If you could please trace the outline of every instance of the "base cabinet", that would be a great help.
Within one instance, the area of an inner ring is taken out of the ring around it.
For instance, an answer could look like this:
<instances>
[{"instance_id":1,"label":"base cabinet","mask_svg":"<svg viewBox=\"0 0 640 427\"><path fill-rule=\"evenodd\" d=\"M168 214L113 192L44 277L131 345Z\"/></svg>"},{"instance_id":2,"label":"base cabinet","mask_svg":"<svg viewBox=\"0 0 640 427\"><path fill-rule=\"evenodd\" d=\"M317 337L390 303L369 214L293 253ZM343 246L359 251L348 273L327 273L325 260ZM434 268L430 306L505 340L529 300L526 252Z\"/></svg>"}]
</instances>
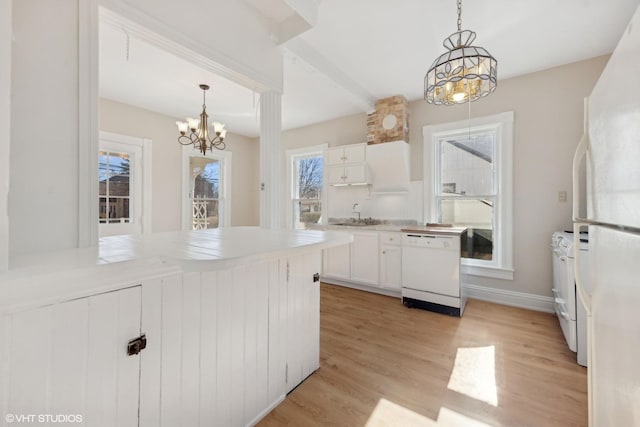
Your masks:
<instances>
[{"instance_id":1,"label":"base cabinet","mask_svg":"<svg viewBox=\"0 0 640 427\"><path fill-rule=\"evenodd\" d=\"M329 282L335 279L335 283L348 285L351 283L358 286L363 285L363 289L377 290L390 295L395 295L401 291L402 275L401 233L394 231L352 231L353 240L351 244L333 248L323 251L323 277ZM387 290L392 292L383 292Z\"/></svg>"},{"instance_id":2,"label":"base cabinet","mask_svg":"<svg viewBox=\"0 0 640 427\"><path fill-rule=\"evenodd\" d=\"M4 397L4 412L1 423L9 425L8 414L18 417L37 416L33 419L14 418L15 422L50 424L38 417L55 416L68 417L54 422L101 426L138 426L139 381L141 368L140 355L126 356L127 340L140 336L141 306L141 286L131 288L75 300L8 315L3 319L7 352L4 356L4 368L0 382L6 393Z\"/></svg>"},{"instance_id":3,"label":"base cabinet","mask_svg":"<svg viewBox=\"0 0 640 427\"><path fill-rule=\"evenodd\" d=\"M141 283L125 289L0 316L2 342L11 343L0 354L0 402L6 414L78 414L87 426L243 426L255 424L319 366L319 284L313 277L321 268L320 251L308 251L277 259L259 261L223 270L187 273ZM127 356L127 342L145 333L147 347L137 355Z\"/></svg>"},{"instance_id":4,"label":"base cabinet","mask_svg":"<svg viewBox=\"0 0 640 427\"><path fill-rule=\"evenodd\" d=\"M351 276L351 244L348 244L323 250L323 276L344 280L350 280Z\"/></svg>"},{"instance_id":5,"label":"base cabinet","mask_svg":"<svg viewBox=\"0 0 640 427\"><path fill-rule=\"evenodd\" d=\"M357 282L369 285L377 286L379 283L379 273L378 268L379 262L378 258L379 236L379 232L353 232L353 241L351 245L351 275L350 279Z\"/></svg>"},{"instance_id":6,"label":"base cabinet","mask_svg":"<svg viewBox=\"0 0 640 427\"><path fill-rule=\"evenodd\" d=\"M401 290L402 286L401 277L402 279L402 252L400 246L386 245L381 245L380 252L380 286L388 289Z\"/></svg>"}]
</instances>

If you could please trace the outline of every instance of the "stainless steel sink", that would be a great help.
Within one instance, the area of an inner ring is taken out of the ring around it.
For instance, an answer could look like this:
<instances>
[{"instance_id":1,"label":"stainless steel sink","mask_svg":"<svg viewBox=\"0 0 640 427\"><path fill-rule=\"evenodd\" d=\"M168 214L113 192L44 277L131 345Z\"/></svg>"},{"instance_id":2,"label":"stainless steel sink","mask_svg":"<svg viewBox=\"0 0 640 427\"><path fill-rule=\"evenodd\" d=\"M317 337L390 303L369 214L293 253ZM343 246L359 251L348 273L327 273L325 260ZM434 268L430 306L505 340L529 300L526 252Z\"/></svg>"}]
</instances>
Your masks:
<instances>
[{"instance_id":1,"label":"stainless steel sink","mask_svg":"<svg viewBox=\"0 0 640 427\"><path fill-rule=\"evenodd\" d=\"M364 222L366 221L361 221L359 222L356 221L352 222L345 222L329 224L329 225L342 226L359 227L363 227L379 225L379 221L370 221Z\"/></svg>"}]
</instances>

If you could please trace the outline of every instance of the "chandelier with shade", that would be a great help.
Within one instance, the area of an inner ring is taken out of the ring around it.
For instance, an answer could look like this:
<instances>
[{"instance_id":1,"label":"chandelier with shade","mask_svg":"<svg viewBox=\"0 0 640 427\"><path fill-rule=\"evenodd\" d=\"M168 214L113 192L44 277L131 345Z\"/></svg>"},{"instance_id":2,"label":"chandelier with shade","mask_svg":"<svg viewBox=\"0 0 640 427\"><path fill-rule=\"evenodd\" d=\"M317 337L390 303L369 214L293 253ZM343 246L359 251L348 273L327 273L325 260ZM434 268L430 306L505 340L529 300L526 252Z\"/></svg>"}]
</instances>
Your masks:
<instances>
[{"instance_id":1,"label":"chandelier with shade","mask_svg":"<svg viewBox=\"0 0 640 427\"><path fill-rule=\"evenodd\" d=\"M213 122L213 135L209 133L208 118L206 111L206 92L210 87L205 84L198 85L203 91L203 100L202 111L200 115L200 119L188 118L186 122L176 121L179 132L178 142L183 145L192 145L201 151L203 155L206 154L207 149L211 151L215 148L223 151L227 147L224 141L226 134L225 125L219 122Z\"/></svg>"},{"instance_id":2,"label":"chandelier with shade","mask_svg":"<svg viewBox=\"0 0 640 427\"><path fill-rule=\"evenodd\" d=\"M497 88L497 60L484 48L471 45L476 37L476 33L469 30L461 30L461 0L457 0L457 31L445 39L442 45L449 50L437 58L427 72L424 82L424 97L427 102L437 105L454 105L474 101L490 94Z\"/></svg>"}]
</instances>

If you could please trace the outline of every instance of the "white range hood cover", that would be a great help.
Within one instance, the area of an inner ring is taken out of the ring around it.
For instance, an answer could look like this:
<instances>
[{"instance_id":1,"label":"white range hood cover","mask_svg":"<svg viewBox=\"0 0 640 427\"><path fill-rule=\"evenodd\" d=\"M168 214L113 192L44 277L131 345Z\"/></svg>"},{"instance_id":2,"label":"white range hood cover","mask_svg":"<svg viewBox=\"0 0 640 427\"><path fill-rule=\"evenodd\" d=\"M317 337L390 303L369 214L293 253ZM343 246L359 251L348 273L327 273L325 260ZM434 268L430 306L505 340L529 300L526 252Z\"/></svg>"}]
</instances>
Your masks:
<instances>
[{"instance_id":1,"label":"white range hood cover","mask_svg":"<svg viewBox=\"0 0 640 427\"><path fill-rule=\"evenodd\" d=\"M366 150L366 158L369 169L372 190L379 193L392 192L408 192L410 184L410 173L409 144L403 141L395 141L384 143L367 145Z\"/></svg>"}]
</instances>

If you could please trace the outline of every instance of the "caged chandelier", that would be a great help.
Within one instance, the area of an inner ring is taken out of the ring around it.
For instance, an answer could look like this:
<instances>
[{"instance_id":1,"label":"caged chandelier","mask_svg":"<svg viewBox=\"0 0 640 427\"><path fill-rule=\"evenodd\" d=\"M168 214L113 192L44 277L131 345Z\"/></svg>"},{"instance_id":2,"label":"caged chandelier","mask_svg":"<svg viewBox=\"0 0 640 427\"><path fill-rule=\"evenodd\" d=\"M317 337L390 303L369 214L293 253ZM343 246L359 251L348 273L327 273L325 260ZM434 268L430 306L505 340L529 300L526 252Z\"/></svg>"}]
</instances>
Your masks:
<instances>
[{"instance_id":1,"label":"caged chandelier","mask_svg":"<svg viewBox=\"0 0 640 427\"><path fill-rule=\"evenodd\" d=\"M442 45L449 50L437 58L428 71L424 81L424 97L427 102L437 105L451 105L474 101L489 94L495 90L497 85L497 60L489 54L487 50L481 47L471 46L476 37L475 32L468 30L461 30L461 0L457 0L457 31L445 39Z\"/></svg>"},{"instance_id":2,"label":"caged chandelier","mask_svg":"<svg viewBox=\"0 0 640 427\"><path fill-rule=\"evenodd\" d=\"M178 142L183 145L192 145L200 150L204 156L208 148L211 152L215 148L223 151L226 147L224 140L226 134L225 125L218 122L213 122L215 136L210 136L208 125L208 116L206 112L206 104L205 102L206 92L210 87L205 84L198 85L203 91L203 100L202 111L200 115L200 119L187 118L187 122L176 121L180 135L178 138ZM191 133L187 135L189 129Z\"/></svg>"}]
</instances>

